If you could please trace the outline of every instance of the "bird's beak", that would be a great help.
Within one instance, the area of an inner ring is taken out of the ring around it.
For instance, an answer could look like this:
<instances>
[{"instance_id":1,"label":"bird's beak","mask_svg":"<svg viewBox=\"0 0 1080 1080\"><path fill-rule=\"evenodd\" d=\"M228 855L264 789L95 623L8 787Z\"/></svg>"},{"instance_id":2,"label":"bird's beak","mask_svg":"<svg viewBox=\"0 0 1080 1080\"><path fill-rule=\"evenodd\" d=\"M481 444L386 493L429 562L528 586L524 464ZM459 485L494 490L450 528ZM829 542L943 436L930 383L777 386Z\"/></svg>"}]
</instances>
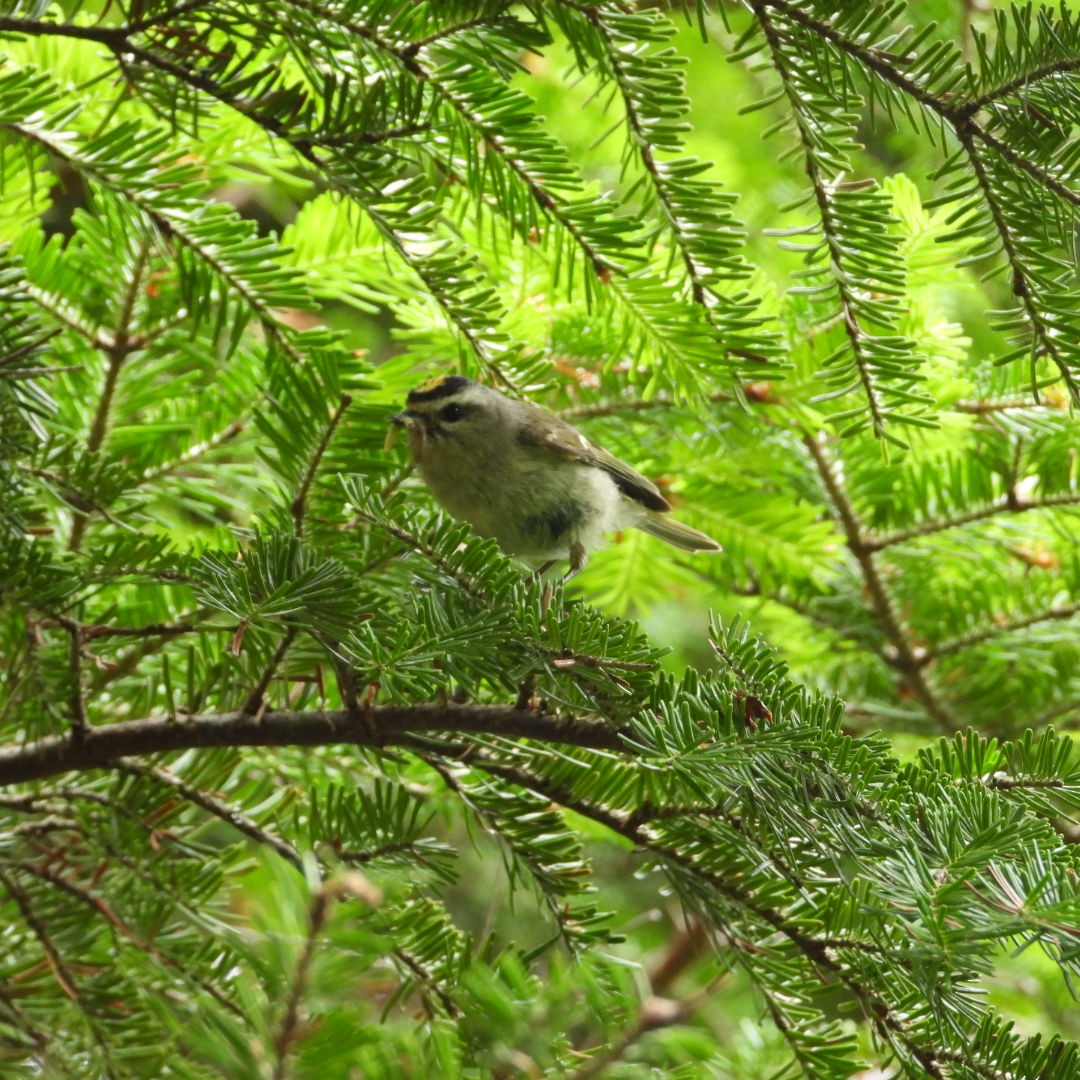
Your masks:
<instances>
[{"instance_id":1,"label":"bird's beak","mask_svg":"<svg viewBox=\"0 0 1080 1080\"><path fill-rule=\"evenodd\" d=\"M389 452L394 444L399 428L406 428L412 431L418 417L406 411L389 416L389 426L384 445L384 451Z\"/></svg>"}]
</instances>

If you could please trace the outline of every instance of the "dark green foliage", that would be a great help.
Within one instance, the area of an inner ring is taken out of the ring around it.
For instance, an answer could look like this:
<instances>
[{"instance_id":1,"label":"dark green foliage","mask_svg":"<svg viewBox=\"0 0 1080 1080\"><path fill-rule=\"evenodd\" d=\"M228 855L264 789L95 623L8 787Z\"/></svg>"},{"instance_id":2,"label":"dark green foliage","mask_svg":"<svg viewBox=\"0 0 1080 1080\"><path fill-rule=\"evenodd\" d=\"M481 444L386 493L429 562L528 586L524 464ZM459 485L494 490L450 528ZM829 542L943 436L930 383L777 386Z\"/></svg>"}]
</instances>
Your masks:
<instances>
[{"instance_id":1,"label":"dark green foliage","mask_svg":"<svg viewBox=\"0 0 1080 1080\"><path fill-rule=\"evenodd\" d=\"M1071 10L1016 6L973 17L973 5L751 0L740 9L612 3L165 0L57 5L0 0L0 764L10 782L0 794L0 1073L51 1077L696 1076L1037 1078L1080 1076L1072 993L1080 975L1080 766L1065 729L1080 717L1077 228L1080 21ZM717 536L725 552L692 560L636 532L616 539L569 588L547 583L434 509L399 448L383 449L387 419L421 378L455 369L557 410L659 483L680 516ZM140 751L93 757L99 731L141 731ZM205 734L240 731L243 750Z\"/></svg>"}]
</instances>

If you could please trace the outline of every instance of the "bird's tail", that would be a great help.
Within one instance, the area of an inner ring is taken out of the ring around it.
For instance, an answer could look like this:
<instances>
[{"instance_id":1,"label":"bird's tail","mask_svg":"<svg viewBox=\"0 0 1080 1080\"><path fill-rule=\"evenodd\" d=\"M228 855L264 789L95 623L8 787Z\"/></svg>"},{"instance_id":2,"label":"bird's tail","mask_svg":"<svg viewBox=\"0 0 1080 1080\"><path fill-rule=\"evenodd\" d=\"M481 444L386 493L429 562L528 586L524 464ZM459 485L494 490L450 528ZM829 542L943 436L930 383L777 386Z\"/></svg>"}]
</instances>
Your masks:
<instances>
[{"instance_id":1,"label":"bird's tail","mask_svg":"<svg viewBox=\"0 0 1080 1080\"><path fill-rule=\"evenodd\" d=\"M635 524L640 529L663 540L674 547L690 552L703 551L722 551L721 545L705 534L669 517L647 511Z\"/></svg>"}]
</instances>

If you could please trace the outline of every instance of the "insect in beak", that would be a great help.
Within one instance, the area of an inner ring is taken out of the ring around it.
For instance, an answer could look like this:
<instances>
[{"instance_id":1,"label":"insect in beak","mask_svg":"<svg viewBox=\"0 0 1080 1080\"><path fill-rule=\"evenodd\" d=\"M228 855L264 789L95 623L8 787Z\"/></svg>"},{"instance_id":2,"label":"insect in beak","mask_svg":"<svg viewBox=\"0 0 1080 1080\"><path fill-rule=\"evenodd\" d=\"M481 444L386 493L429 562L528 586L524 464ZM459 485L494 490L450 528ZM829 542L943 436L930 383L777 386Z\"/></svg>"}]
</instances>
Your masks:
<instances>
[{"instance_id":1,"label":"insect in beak","mask_svg":"<svg viewBox=\"0 0 1080 1080\"><path fill-rule=\"evenodd\" d=\"M393 448L399 428L405 428L410 436L410 444L414 438L422 444L424 432L419 422L420 418L414 413L406 411L389 416L389 426L384 444L384 451L387 452Z\"/></svg>"}]
</instances>

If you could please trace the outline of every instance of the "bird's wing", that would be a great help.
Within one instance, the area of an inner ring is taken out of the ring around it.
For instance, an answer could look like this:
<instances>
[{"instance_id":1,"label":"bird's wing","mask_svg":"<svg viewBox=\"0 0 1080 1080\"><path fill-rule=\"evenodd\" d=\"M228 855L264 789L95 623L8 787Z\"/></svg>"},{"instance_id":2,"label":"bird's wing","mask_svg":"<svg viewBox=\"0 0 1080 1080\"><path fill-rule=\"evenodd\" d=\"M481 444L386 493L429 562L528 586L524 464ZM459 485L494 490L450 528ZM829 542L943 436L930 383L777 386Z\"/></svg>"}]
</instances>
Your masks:
<instances>
[{"instance_id":1,"label":"bird's wing","mask_svg":"<svg viewBox=\"0 0 1080 1080\"><path fill-rule=\"evenodd\" d=\"M661 512L670 510L671 506L653 483L628 465L593 443L566 422L542 413L536 409L536 422L526 422L519 431L518 440L524 446L545 450L555 456L576 461L601 469L609 474L623 494L651 510Z\"/></svg>"}]
</instances>

